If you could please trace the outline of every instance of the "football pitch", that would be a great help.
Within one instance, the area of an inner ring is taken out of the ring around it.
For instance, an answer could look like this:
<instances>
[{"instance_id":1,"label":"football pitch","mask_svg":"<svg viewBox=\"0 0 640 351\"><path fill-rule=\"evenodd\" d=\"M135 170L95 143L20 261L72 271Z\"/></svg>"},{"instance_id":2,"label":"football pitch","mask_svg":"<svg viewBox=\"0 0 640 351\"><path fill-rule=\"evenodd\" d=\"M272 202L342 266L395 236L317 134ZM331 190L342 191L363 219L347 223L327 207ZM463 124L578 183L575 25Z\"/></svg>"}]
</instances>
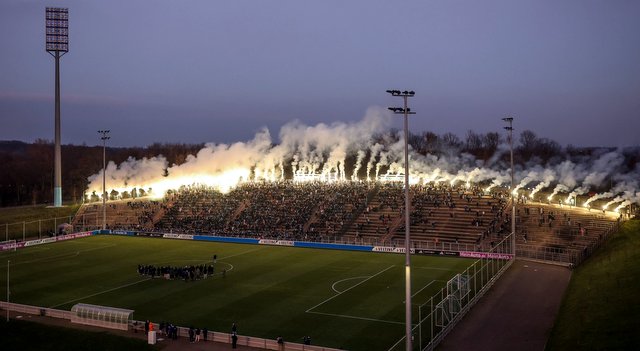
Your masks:
<instances>
[{"instance_id":1,"label":"football pitch","mask_svg":"<svg viewBox=\"0 0 640 351\"><path fill-rule=\"evenodd\" d=\"M11 261L10 266L11 302L69 310L75 303L88 303L135 310L133 318L139 320L167 321L181 326L206 327L210 330L228 333L233 322L238 323L238 334L272 339L280 335L288 342L301 342L304 335L311 336L313 344L351 350L386 350L404 336L404 255L259 245L219 243L133 237L105 236L101 235L26 248L0 254L0 286L6 286L7 259ZM412 300L414 325L418 320L418 306L424 304L456 274L461 272L474 261L469 259L413 255L412 260ZM137 265L182 266L211 263L214 253L217 257L214 277L196 281L154 279L137 274ZM6 290L1 296L6 300Z\"/></svg>"}]
</instances>

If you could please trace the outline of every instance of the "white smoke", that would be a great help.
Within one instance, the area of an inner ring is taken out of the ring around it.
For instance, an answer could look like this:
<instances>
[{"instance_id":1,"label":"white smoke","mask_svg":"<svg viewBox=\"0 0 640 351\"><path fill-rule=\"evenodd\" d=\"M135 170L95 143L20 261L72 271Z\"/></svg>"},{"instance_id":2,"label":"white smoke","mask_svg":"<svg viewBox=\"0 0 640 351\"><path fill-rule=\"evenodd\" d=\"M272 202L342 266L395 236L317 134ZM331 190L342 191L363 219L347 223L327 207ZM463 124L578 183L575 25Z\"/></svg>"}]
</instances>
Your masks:
<instances>
[{"instance_id":1,"label":"white smoke","mask_svg":"<svg viewBox=\"0 0 640 351\"><path fill-rule=\"evenodd\" d=\"M150 187L157 197L170 189L176 189L184 185L202 184L216 187L224 192L245 181L277 181L285 178L286 170L290 169L295 177L336 181L357 180L362 168L366 168L366 180L374 180L384 176L397 180L404 174L404 135L388 133L392 115L383 108L369 108L362 120L350 123L319 124L310 126L298 121L289 122L280 129L277 142L273 141L269 130L263 128L250 141L227 144L210 143L180 164L170 166L162 155L138 160L130 158L119 165L110 162L107 168L106 187L108 191L130 192L134 189L143 189L146 193ZM588 192L593 188L599 190L610 182L616 185L586 200L588 204L596 200L615 197L622 203L640 201L637 194L640 166L631 171L624 169L624 155L617 150L597 153L593 161L586 157L574 157L560 162L556 161L543 165L530 161L524 168L516 165L515 178L518 182L514 192L532 184L531 196L555 184L549 199L561 192L569 193L567 200ZM418 153L409 148L410 182L446 182L450 184L462 183L469 187L475 184L482 184L487 192L511 182L511 172L502 160L506 149L500 146L494 155L484 162L467 153L462 153L456 148L441 151L439 155ZM89 177L88 193L102 194L102 171Z\"/></svg>"}]
</instances>

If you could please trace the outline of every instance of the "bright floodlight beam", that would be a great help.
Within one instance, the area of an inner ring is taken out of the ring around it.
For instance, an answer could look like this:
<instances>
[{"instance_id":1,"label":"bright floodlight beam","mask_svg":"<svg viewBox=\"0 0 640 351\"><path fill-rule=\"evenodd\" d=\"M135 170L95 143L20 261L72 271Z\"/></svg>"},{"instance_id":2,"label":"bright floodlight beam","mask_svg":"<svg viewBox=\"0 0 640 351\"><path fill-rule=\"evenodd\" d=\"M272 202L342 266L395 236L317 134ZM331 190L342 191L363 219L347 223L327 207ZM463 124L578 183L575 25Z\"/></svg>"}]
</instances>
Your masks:
<instances>
[{"instance_id":1,"label":"bright floodlight beam","mask_svg":"<svg viewBox=\"0 0 640 351\"><path fill-rule=\"evenodd\" d=\"M511 187L510 189L512 205L511 233L512 237L511 239L512 251L514 258L516 254L515 226L516 214L516 210L515 195L512 191L515 189L514 178L514 171L513 148L513 117L506 117L501 119L509 124L503 128L509 132L510 155L511 173Z\"/></svg>"},{"instance_id":2,"label":"bright floodlight beam","mask_svg":"<svg viewBox=\"0 0 640 351\"><path fill-rule=\"evenodd\" d=\"M386 90L386 92L394 96L403 97L404 107L389 107L388 109L392 111L396 114L404 114L404 136L405 182L404 186L405 192L405 307L406 351L413 351L412 340L412 320L411 276L410 237L410 220L409 169L408 146L408 114L415 114L408 106L408 97L413 97L416 93L413 91Z\"/></svg>"},{"instance_id":3,"label":"bright floodlight beam","mask_svg":"<svg viewBox=\"0 0 640 351\"><path fill-rule=\"evenodd\" d=\"M99 130L98 133L102 134L101 139L103 143L103 192L102 196L103 202L103 214L102 229L106 231L106 199L107 195L106 188L106 141L110 139L108 135L110 132L110 130Z\"/></svg>"},{"instance_id":4,"label":"bright floodlight beam","mask_svg":"<svg viewBox=\"0 0 640 351\"><path fill-rule=\"evenodd\" d=\"M60 84L59 61L62 56L68 52L69 39L68 38L68 23L69 21L67 8L57 8L47 7L45 16L46 36L46 51L54 57L55 61L55 124L54 169L54 207L62 207L61 163L61 140L60 103Z\"/></svg>"}]
</instances>

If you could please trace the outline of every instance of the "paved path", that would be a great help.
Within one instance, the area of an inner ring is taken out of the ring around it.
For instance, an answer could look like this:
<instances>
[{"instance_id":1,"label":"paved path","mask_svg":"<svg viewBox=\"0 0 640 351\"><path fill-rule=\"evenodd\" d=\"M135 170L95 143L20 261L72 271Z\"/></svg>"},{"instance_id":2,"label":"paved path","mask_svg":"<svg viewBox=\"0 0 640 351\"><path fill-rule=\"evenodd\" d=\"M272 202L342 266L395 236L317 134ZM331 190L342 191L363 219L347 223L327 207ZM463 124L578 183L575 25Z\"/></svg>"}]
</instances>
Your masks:
<instances>
[{"instance_id":1,"label":"paved path","mask_svg":"<svg viewBox=\"0 0 640 351\"><path fill-rule=\"evenodd\" d=\"M543 351L571 276L571 271L567 268L539 263L517 260L503 276L453 330L438 347L438 351L459 350L498 351L502 350Z\"/></svg>"}]
</instances>

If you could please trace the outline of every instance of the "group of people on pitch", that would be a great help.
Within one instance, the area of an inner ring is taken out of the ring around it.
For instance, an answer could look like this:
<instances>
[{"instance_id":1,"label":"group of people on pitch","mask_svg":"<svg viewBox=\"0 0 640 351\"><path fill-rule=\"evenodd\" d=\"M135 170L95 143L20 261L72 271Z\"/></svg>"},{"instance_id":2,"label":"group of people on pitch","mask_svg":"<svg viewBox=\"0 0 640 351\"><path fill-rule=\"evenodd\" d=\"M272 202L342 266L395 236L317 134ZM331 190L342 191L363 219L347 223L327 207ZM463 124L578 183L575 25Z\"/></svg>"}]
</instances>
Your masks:
<instances>
[{"instance_id":1,"label":"group of people on pitch","mask_svg":"<svg viewBox=\"0 0 640 351\"><path fill-rule=\"evenodd\" d=\"M166 279L179 279L187 281L199 280L200 279L205 279L214 274L214 266L210 264L206 265L202 264L203 265L195 265L181 267L169 266L139 265L137 269L138 274L154 278L163 277Z\"/></svg>"}]
</instances>

